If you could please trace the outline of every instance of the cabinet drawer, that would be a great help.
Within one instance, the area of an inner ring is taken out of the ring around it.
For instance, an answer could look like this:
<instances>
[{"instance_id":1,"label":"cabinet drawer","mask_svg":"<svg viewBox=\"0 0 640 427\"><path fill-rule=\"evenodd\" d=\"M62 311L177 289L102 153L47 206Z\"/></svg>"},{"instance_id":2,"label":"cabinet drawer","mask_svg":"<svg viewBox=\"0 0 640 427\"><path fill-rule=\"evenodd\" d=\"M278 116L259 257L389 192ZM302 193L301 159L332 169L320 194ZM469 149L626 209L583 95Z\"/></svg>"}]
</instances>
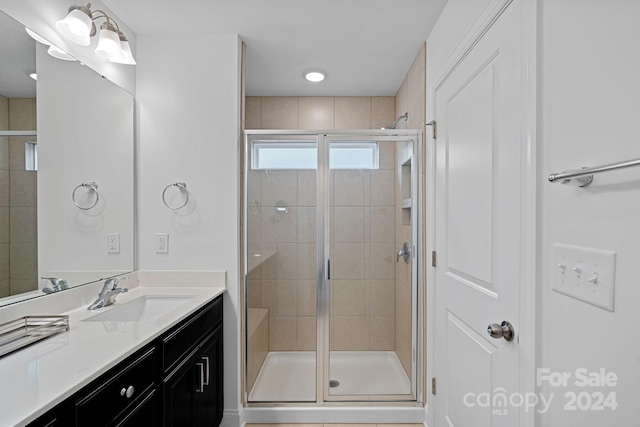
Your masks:
<instances>
[{"instance_id":1,"label":"cabinet drawer","mask_svg":"<svg viewBox=\"0 0 640 427\"><path fill-rule=\"evenodd\" d=\"M189 321L162 339L162 361L163 371L166 372L174 367L175 364L185 355L192 350L203 336L222 321L222 296L219 296L209 305L204 308Z\"/></svg>"},{"instance_id":2,"label":"cabinet drawer","mask_svg":"<svg viewBox=\"0 0 640 427\"><path fill-rule=\"evenodd\" d=\"M76 418L78 426L89 426L93 427L104 426L144 396L146 391L154 386L155 356L155 349L152 348L131 362L123 366L119 365L111 370L115 375L112 379L104 378L104 383L96 388L84 398L76 403Z\"/></svg>"}]
</instances>

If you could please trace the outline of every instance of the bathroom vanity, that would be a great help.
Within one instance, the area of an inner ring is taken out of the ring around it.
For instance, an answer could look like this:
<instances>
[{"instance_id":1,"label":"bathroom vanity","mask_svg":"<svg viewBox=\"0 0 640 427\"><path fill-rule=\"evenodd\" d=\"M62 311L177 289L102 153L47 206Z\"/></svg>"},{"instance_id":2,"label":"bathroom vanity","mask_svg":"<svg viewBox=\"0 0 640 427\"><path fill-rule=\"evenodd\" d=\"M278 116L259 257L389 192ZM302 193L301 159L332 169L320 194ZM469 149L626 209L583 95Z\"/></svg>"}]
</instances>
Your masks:
<instances>
[{"instance_id":1,"label":"bathroom vanity","mask_svg":"<svg viewBox=\"0 0 640 427\"><path fill-rule=\"evenodd\" d=\"M222 328L224 287L163 286L151 287L134 286L113 305L91 313L84 307L70 311L70 330L8 355L0 359L0 392L3 420L8 425L27 426L215 426L221 424L223 408L223 353ZM137 310L142 320L132 320L131 316ZM140 308L140 300L148 306Z\"/></svg>"}]
</instances>

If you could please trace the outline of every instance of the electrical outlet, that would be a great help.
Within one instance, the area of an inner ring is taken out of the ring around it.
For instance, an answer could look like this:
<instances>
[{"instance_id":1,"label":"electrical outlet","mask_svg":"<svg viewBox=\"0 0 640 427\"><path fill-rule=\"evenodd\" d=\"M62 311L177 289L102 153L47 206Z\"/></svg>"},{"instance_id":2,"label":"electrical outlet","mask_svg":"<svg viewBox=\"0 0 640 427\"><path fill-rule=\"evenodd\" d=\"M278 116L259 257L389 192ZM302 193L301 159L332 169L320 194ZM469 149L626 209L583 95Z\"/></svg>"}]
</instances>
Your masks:
<instances>
[{"instance_id":1,"label":"electrical outlet","mask_svg":"<svg viewBox=\"0 0 640 427\"><path fill-rule=\"evenodd\" d=\"M112 254L116 254L120 253L120 237L119 233L108 233L107 236L107 253Z\"/></svg>"},{"instance_id":2,"label":"electrical outlet","mask_svg":"<svg viewBox=\"0 0 640 427\"><path fill-rule=\"evenodd\" d=\"M168 233L156 233L156 253L168 253Z\"/></svg>"}]
</instances>

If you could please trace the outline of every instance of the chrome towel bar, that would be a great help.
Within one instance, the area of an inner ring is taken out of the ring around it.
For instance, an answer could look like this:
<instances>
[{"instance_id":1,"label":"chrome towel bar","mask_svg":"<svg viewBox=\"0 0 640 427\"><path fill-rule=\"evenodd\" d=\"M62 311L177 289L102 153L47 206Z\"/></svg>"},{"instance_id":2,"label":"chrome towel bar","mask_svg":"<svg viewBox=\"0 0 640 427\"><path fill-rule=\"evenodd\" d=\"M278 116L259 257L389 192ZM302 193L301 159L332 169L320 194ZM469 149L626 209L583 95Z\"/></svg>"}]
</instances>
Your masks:
<instances>
[{"instance_id":1,"label":"chrome towel bar","mask_svg":"<svg viewBox=\"0 0 640 427\"><path fill-rule=\"evenodd\" d=\"M584 167L580 169L571 170L558 173L553 173L549 175L548 180L552 183L559 182L563 184L575 185L583 188L587 187L592 183L594 174L614 170L636 166L640 166L640 158L621 162L615 163L594 167Z\"/></svg>"}]
</instances>

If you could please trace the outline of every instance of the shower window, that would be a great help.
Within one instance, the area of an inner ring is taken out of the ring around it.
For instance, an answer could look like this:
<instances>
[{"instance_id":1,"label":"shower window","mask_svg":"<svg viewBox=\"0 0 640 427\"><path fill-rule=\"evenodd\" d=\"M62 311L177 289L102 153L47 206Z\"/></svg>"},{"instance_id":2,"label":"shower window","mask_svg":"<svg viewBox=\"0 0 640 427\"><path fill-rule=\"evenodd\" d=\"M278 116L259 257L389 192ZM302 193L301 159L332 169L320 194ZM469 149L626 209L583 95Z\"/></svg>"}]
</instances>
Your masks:
<instances>
[{"instance_id":1,"label":"shower window","mask_svg":"<svg viewBox=\"0 0 640 427\"><path fill-rule=\"evenodd\" d=\"M276 141L271 140L267 141L252 141L252 162L251 169L256 170L304 170L317 168L317 143L309 141ZM355 169L359 170L378 169L379 165L379 156L378 143L374 141L355 141L349 142L332 143L329 154L331 169Z\"/></svg>"}]
</instances>

